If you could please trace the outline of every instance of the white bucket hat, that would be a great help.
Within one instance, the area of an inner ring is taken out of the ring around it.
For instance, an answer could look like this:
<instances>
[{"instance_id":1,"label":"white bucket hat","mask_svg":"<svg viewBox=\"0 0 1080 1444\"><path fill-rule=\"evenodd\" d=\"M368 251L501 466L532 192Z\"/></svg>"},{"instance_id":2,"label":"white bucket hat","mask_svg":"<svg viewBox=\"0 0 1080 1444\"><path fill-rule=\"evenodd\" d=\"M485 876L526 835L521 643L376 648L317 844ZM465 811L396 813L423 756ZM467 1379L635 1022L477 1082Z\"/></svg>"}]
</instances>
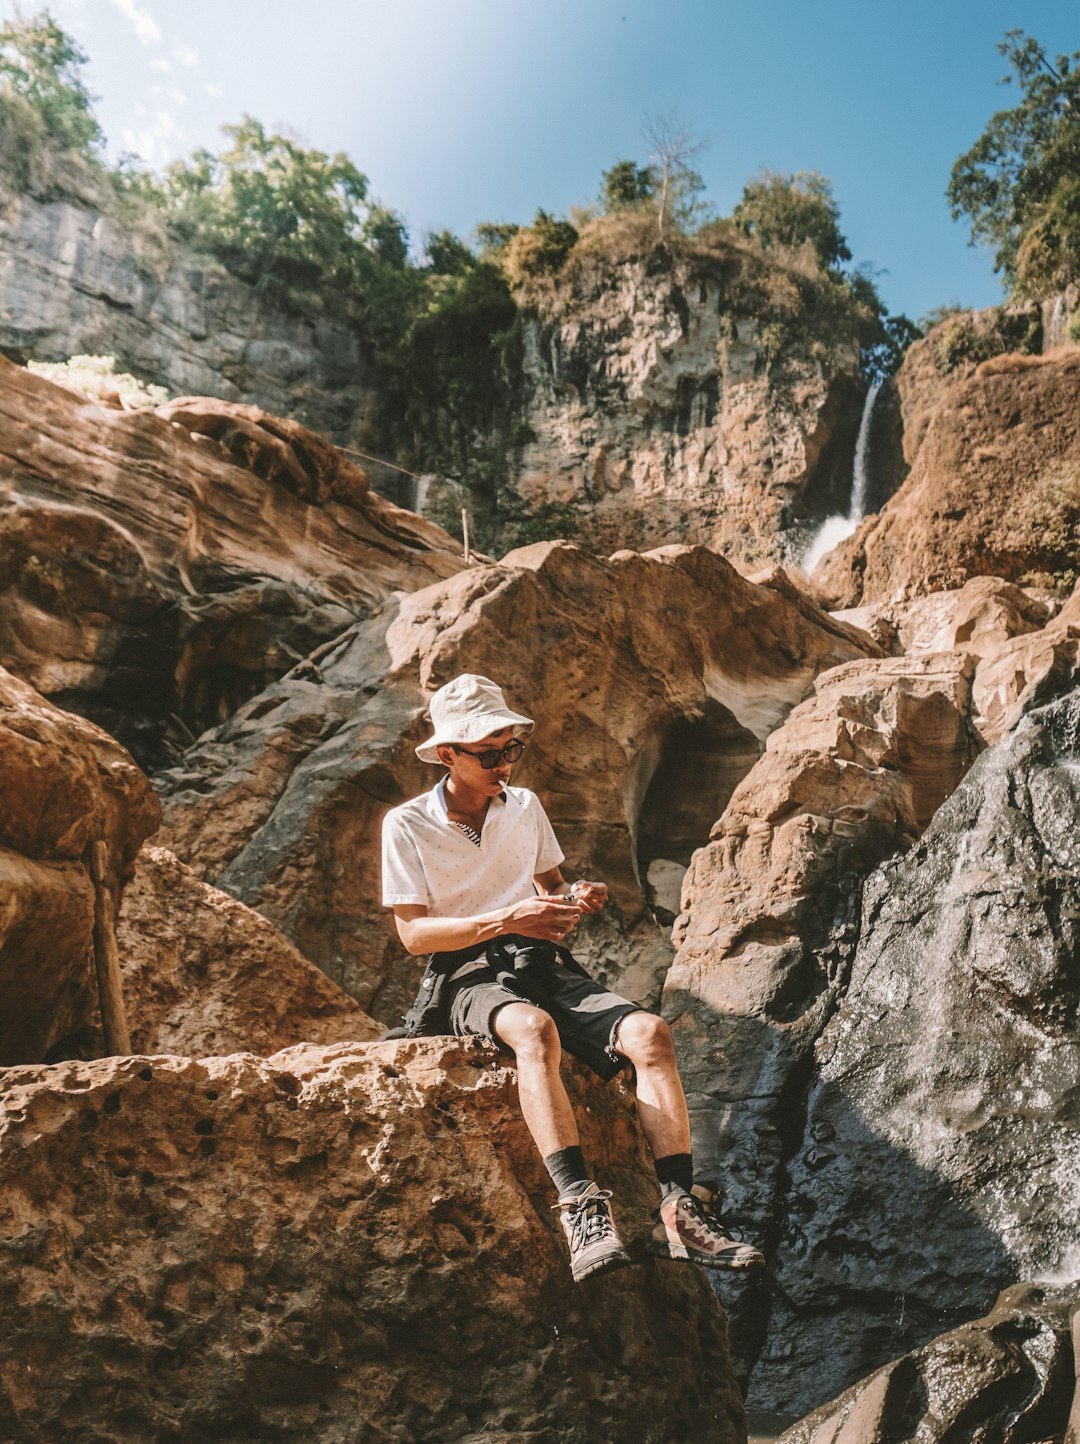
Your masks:
<instances>
[{"instance_id":1,"label":"white bucket hat","mask_svg":"<svg viewBox=\"0 0 1080 1444\"><path fill-rule=\"evenodd\" d=\"M499 686L488 678L475 674L462 674L441 687L430 699L429 710L434 732L433 736L415 749L417 757L425 762L438 764L437 750L440 745L473 743L507 728L513 728L516 736L528 735L534 725L533 720L509 709Z\"/></svg>"}]
</instances>

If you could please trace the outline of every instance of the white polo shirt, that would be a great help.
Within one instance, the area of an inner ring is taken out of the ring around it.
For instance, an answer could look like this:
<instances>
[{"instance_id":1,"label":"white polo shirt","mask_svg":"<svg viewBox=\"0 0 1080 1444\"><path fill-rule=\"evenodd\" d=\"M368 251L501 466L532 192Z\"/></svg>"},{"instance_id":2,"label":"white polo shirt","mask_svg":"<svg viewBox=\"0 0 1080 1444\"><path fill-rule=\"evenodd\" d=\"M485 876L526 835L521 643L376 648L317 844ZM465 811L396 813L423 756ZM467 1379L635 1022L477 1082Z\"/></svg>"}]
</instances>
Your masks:
<instances>
[{"instance_id":1,"label":"white polo shirt","mask_svg":"<svg viewBox=\"0 0 1080 1444\"><path fill-rule=\"evenodd\" d=\"M443 778L434 789L392 809L382 823L382 899L385 906L422 904L435 917L470 917L515 904L535 895L533 878L560 864L565 859L543 808L535 794L524 788L508 787L490 802L478 846L448 819Z\"/></svg>"}]
</instances>

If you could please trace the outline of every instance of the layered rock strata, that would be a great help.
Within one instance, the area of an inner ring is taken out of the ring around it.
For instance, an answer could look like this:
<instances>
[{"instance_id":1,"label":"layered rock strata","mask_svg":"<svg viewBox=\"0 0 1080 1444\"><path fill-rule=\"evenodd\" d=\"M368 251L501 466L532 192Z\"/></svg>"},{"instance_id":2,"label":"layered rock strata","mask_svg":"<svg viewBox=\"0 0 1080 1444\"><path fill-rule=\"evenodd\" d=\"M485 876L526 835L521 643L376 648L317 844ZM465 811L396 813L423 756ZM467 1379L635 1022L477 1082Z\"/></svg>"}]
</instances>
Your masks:
<instances>
[{"instance_id":1,"label":"layered rock strata","mask_svg":"<svg viewBox=\"0 0 1080 1444\"><path fill-rule=\"evenodd\" d=\"M154 1438L326 1441L522 1439L577 1444L613 1437L662 1444L677 1438L731 1444L746 1437L742 1407L728 1363L724 1317L700 1272L674 1263L647 1262L575 1287L551 1205L549 1182L517 1112L513 1073L486 1044L430 1039L414 1043L293 1048L267 1059L138 1057L0 1072L0 1339L0 1432L7 1439L46 1440L92 1432L135 1444ZM656 1195L627 1093L572 1075L568 1079L598 1176L616 1190L620 1221L637 1254Z\"/></svg>"},{"instance_id":2,"label":"layered rock strata","mask_svg":"<svg viewBox=\"0 0 1080 1444\"><path fill-rule=\"evenodd\" d=\"M907 480L879 515L871 516L819 564L813 579L834 606L844 607L904 600L926 592L957 588L976 575L991 575L1015 582L1027 579L1060 585L1074 580L1080 548L1080 348L1071 347L1039 357L1006 355L987 361L948 390L935 409Z\"/></svg>"},{"instance_id":3,"label":"layered rock strata","mask_svg":"<svg viewBox=\"0 0 1080 1444\"><path fill-rule=\"evenodd\" d=\"M453 574L464 565L456 546L442 530L387 503L370 490L365 474L314 433L251 408L201 400L175 403L156 413L117 411L75 395L0 358L0 662L46 695L97 720L146 762L162 761L162 733L171 725L173 742L187 741L398 590L412 590Z\"/></svg>"},{"instance_id":4,"label":"layered rock strata","mask_svg":"<svg viewBox=\"0 0 1080 1444\"><path fill-rule=\"evenodd\" d=\"M832 620L788 585L753 586L722 558L706 549L669 548L643 555L622 552L605 562L567 544L540 544L393 602L344 637L314 675L295 675L269 688L162 777L167 818L162 840L203 877L266 913L297 946L377 1017L397 1020L415 985L416 965L406 964L379 905L378 832L387 807L436 783L440 772L417 762L412 749L428 732L422 713L429 693L461 671L492 675L538 724L514 779L540 793L568 856L568 872L601 875L612 889L610 909L575 933L575 947L600 975L638 997L655 996L671 955L666 934L653 919L681 870L774 728L826 667L876 651L866 634Z\"/></svg>"},{"instance_id":5,"label":"layered rock strata","mask_svg":"<svg viewBox=\"0 0 1080 1444\"><path fill-rule=\"evenodd\" d=\"M124 749L93 724L53 707L30 688L0 669L0 996L0 1064L34 1061L88 1020L98 1002L93 964L94 886L89 874L87 852L92 843L106 843L109 887L117 898L130 875L140 844L157 827L161 809L149 783Z\"/></svg>"},{"instance_id":6,"label":"layered rock strata","mask_svg":"<svg viewBox=\"0 0 1080 1444\"><path fill-rule=\"evenodd\" d=\"M861 932L844 998L815 1047L815 1071L804 1103L795 1099L768 1342L754 1372L753 1394L763 1405L798 1412L834 1395L883 1359L916 1347L989 1304L1010 1279L1075 1279L1078 1264L1074 1221L1080 1214L1079 1140L1074 1102L1080 1085L1080 990L1075 965L1080 952L1080 692L1074 690L1058 702L1029 714L1007 738L981 756L908 856L878 868L864 887Z\"/></svg>"}]
</instances>

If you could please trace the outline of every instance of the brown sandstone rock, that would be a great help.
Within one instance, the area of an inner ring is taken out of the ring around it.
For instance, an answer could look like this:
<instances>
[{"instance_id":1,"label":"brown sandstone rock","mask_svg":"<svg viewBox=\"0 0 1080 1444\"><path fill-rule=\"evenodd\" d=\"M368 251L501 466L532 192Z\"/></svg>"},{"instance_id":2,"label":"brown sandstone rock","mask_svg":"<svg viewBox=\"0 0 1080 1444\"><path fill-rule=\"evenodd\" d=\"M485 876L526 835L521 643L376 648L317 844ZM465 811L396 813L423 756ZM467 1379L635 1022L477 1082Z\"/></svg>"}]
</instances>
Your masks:
<instances>
[{"instance_id":1,"label":"brown sandstone rock","mask_svg":"<svg viewBox=\"0 0 1080 1444\"><path fill-rule=\"evenodd\" d=\"M0 358L0 662L44 694L99 721L146 760L160 760L159 738L175 712L176 738L202 731L398 590L412 590L459 571L463 563L455 543L440 529L392 506L368 490L365 474L314 433L251 408L197 399L173 403L158 414L119 412L87 400Z\"/></svg>"},{"instance_id":2,"label":"brown sandstone rock","mask_svg":"<svg viewBox=\"0 0 1080 1444\"><path fill-rule=\"evenodd\" d=\"M124 749L93 724L56 708L0 668L0 996L0 1064L34 1061L81 1023L96 1004L92 958L93 888L83 861L88 845L96 840L107 843L111 886L118 893L128 878L140 844L157 826L161 810L149 783Z\"/></svg>"},{"instance_id":3,"label":"brown sandstone rock","mask_svg":"<svg viewBox=\"0 0 1080 1444\"><path fill-rule=\"evenodd\" d=\"M142 1054L163 1053L202 1057L242 1051L265 1055L298 1043L320 1044L373 1040L383 1031L339 988L305 958L261 915L204 883L163 847L144 847L138 858L134 876L125 893L118 929L124 987L134 1050Z\"/></svg>"},{"instance_id":4,"label":"brown sandstone rock","mask_svg":"<svg viewBox=\"0 0 1080 1444\"><path fill-rule=\"evenodd\" d=\"M973 688L973 700L980 733L987 742L996 742L1012 729L1023 714L1061 695L1074 685L1080 666L1080 589L1079 585L1057 616L1041 630L1014 638L986 656L978 665Z\"/></svg>"},{"instance_id":5,"label":"brown sandstone rock","mask_svg":"<svg viewBox=\"0 0 1080 1444\"><path fill-rule=\"evenodd\" d=\"M541 794L568 857L568 872L596 873L610 883L612 906L575 933L574 948L603 976L637 997L655 996L671 950L652 913L671 895L671 868L684 869L767 736L826 667L876 650L866 635L833 621L806 599L750 584L711 550L674 547L602 561L567 544L539 544L395 602L358 628L322 663L319 680L297 675L270 688L163 777L168 818L163 841L205 878L261 910L303 951L377 1017L396 1020L411 997L416 977L379 906L378 830L387 807L436 783L440 772L417 762L412 748L425 735L425 697L460 671L493 675L538 724L514 779Z\"/></svg>"},{"instance_id":6,"label":"brown sandstone rock","mask_svg":"<svg viewBox=\"0 0 1080 1444\"><path fill-rule=\"evenodd\" d=\"M908 479L879 515L867 518L854 534L820 562L813 579L834 604L841 607L906 600L921 593L960 587L974 575L993 575L1010 581L1060 579L1075 569L1080 547L1080 349L1072 347L1041 357L998 357L986 362L950 389L935 411Z\"/></svg>"},{"instance_id":7,"label":"brown sandstone rock","mask_svg":"<svg viewBox=\"0 0 1080 1444\"><path fill-rule=\"evenodd\" d=\"M10 1070L0 1076L0 1362L0 1434L29 1441L93 1436L139 1444L149 1439L456 1441L473 1437L575 1444L616 1437L658 1444L680 1439L736 1444L746 1426L727 1358L724 1317L702 1274L677 1264L650 1262L574 1287L552 1213L550 1185L515 1107L514 1074L487 1045L427 1039L421 1042L290 1049L271 1058L128 1058ZM649 1230L656 1193L628 1096L618 1084L602 1087L573 1073L569 1081L598 1177L615 1189L626 1237Z\"/></svg>"}]
</instances>

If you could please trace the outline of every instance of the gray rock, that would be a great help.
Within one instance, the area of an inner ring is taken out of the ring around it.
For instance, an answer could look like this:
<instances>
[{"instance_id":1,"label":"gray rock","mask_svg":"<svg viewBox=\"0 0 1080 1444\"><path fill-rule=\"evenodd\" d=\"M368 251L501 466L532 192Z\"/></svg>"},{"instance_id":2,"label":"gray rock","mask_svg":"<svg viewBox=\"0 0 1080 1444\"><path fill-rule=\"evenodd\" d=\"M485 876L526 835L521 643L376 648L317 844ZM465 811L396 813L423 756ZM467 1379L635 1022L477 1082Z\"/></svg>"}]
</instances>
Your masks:
<instances>
[{"instance_id":1,"label":"gray rock","mask_svg":"<svg viewBox=\"0 0 1080 1444\"><path fill-rule=\"evenodd\" d=\"M845 1000L820 1039L804 1117L791 1120L801 1140L790 1163L769 1341L754 1373L752 1398L770 1407L801 1413L890 1357L915 1347L989 1303L1010 1279L1069 1281L1080 1275L1080 1105L1080 974L1080 689L1023 720L1014 734L982 755L908 857L882 865L865 886L861 935Z\"/></svg>"}]
</instances>

